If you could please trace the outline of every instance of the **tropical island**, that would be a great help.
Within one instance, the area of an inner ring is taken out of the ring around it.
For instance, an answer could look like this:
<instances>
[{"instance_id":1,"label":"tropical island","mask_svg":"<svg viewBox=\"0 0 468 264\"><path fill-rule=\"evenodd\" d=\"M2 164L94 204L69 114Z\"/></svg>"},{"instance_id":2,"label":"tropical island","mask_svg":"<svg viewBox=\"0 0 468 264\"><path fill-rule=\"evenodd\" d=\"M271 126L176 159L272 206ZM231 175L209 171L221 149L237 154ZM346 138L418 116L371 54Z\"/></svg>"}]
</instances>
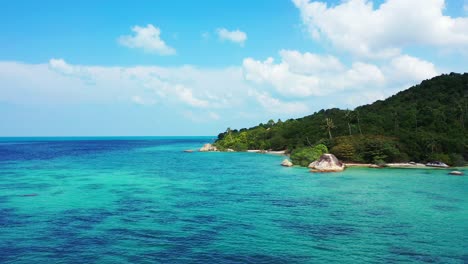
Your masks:
<instances>
[{"instance_id":1,"label":"tropical island","mask_svg":"<svg viewBox=\"0 0 468 264\"><path fill-rule=\"evenodd\" d=\"M368 105L359 106L353 110L344 110L336 108L318 111L311 115L296 119L269 121L250 128L228 129L219 135L212 147L222 151L241 151L256 150L285 151L295 165L307 166L325 153L330 153L348 163L368 163L382 165L387 163L426 162L440 161L452 166L464 166L468 158L468 137L467 133L468 121L468 74L449 73L430 79L390 97L385 100L380 100Z\"/></svg>"}]
</instances>

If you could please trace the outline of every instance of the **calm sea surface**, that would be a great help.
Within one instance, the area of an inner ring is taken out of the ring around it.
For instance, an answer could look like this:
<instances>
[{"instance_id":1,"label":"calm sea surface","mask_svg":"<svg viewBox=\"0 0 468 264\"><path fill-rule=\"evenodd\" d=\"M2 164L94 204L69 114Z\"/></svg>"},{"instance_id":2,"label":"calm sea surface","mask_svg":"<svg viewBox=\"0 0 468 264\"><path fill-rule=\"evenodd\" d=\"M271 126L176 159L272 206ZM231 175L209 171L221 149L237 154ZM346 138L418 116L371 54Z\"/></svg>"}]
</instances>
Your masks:
<instances>
[{"instance_id":1,"label":"calm sea surface","mask_svg":"<svg viewBox=\"0 0 468 264\"><path fill-rule=\"evenodd\" d=\"M0 263L468 263L468 177L449 176L446 170L362 169L348 169L344 173L328 174L313 174L302 168L284 168L278 165L284 158L280 156L245 153L182 153L186 149L195 149L214 138L46 138L0 139Z\"/></svg>"}]
</instances>

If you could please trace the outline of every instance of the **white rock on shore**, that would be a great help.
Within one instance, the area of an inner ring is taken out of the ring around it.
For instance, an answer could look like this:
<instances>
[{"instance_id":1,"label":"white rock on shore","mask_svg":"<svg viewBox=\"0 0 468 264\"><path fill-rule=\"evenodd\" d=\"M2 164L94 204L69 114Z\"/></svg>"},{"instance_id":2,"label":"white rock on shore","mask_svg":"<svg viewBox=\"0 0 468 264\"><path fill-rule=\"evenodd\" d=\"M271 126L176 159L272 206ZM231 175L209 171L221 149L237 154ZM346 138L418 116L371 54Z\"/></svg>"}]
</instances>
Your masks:
<instances>
[{"instance_id":1,"label":"white rock on shore","mask_svg":"<svg viewBox=\"0 0 468 264\"><path fill-rule=\"evenodd\" d=\"M390 163L386 164L387 167L396 168L423 168L427 166L424 164L412 162L407 162L409 163Z\"/></svg>"},{"instance_id":2,"label":"white rock on shore","mask_svg":"<svg viewBox=\"0 0 468 264\"><path fill-rule=\"evenodd\" d=\"M217 147L212 145L213 144L206 143L208 144L204 144L202 148L199 149L200 152L209 152L218 151Z\"/></svg>"},{"instance_id":3,"label":"white rock on shore","mask_svg":"<svg viewBox=\"0 0 468 264\"><path fill-rule=\"evenodd\" d=\"M287 159L284 159L281 164L283 166L288 167L292 167L293 165L293 163Z\"/></svg>"},{"instance_id":4,"label":"white rock on shore","mask_svg":"<svg viewBox=\"0 0 468 264\"><path fill-rule=\"evenodd\" d=\"M340 172L344 170L345 168L345 164L340 161L332 154L323 154L319 159L311 163L308 167L312 169L313 172Z\"/></svg>"}]
</instances>

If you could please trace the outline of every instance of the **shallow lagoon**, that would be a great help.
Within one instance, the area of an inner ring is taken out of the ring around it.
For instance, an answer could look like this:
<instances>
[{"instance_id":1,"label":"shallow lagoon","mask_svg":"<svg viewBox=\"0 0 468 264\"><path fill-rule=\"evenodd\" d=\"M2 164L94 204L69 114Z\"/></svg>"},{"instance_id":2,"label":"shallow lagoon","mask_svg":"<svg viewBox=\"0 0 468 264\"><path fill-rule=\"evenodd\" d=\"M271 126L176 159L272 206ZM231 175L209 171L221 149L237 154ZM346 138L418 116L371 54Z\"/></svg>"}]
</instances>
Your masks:
<instances>
[{"instance_id":1,"label":"shallow lagoon","mask_svg":"<svg viewBox=\"0 0 468 264\"><path fill-rule=\"evenodd\" d=\"M182 153L186 149L197 148L212 138L74 138L68 139L1 139L0 147L0 263L155 263L391 263L468 263L468 177L449 176L447 170L409 169L373 169L351 168L342 173L330 174L313 174L302 168L285 168L278 165L284 157L249 153Z\"/></svg>"}]
</instances>

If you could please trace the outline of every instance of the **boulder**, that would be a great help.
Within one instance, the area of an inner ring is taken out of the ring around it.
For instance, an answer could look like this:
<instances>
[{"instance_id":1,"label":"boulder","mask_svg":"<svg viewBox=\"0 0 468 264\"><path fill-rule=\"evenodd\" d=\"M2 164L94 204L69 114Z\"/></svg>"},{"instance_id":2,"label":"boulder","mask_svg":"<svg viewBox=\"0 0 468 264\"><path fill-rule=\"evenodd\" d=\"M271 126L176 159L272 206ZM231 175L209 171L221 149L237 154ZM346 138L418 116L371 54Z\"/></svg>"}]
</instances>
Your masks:
<instances>
[{"instance_id":1,"label":"boulder","mask_svg":"<svg viewBox=\"0 0 468 264\"><path fill-rule=\"evenodd\" d=\"M281 165L287 167L292 167L293 165L293 163L287 159L286 159L282 161Z\"/></svg>"},{"instance_id":2,"label":"boulder","mask_svg":"<svg viewBox=\"0 0 468 264\"><path fill-rule=\"evenodd\" d=\"M235 152L233 149L229 148L225 151L230 152Z\"/></svg>"},{"instance_id":3,"label":"boulder","mask_svg":"<svg viewBox=\"0 0 468 264\"><path fill-rule=\"evenodd\" d=\"M192 150L188 149L190 150L184 150L184 152L188 153L192 153L194 151Z\"/></svg>"},{"instance_id":4,"label":"boulder","mask_svg":"<svg viewBox=\"0 0 468 264\"><path fill-rule=\"evenodd\" d=\"M447 168L450 167L446 164L442 162L438 161L431 161L433 162L429 162L425 165L429 167L443 168Z\"/></svg>"},{"instance_id":5,"label":"boulder","mask_svg":"<svg viewBox=\"0 0 468 264\"><path fill-rule=\"evenodd\" d=\"M319 159L311 163L308 167L312 169L311 171L316 172L339 172L343 171L345 167L344 163L343 163L336 158L333 154L323 154Z\"/></svg>"},{"instance_id":6,"label":"boulder","mask_svg":"<svg viewBox=\"0 0 468 264\"><path fill-rule=\"evenodd\" d=\"M451 171L449 174L451 175L462 176L464 173L460 171Z\"/></svg>"},{"instance_id":7,"label":"boulder","mask_svg":"<svg viewBox=\"0 0 468 264\"><path fill-rule=\"evenodd\" d=\"M212 144L206 143L208 144L204 144L202 148L199 149L200 152L207 152L218 151L218 150L215 145L214 147Z\"/></svg>"}]
</instances>

